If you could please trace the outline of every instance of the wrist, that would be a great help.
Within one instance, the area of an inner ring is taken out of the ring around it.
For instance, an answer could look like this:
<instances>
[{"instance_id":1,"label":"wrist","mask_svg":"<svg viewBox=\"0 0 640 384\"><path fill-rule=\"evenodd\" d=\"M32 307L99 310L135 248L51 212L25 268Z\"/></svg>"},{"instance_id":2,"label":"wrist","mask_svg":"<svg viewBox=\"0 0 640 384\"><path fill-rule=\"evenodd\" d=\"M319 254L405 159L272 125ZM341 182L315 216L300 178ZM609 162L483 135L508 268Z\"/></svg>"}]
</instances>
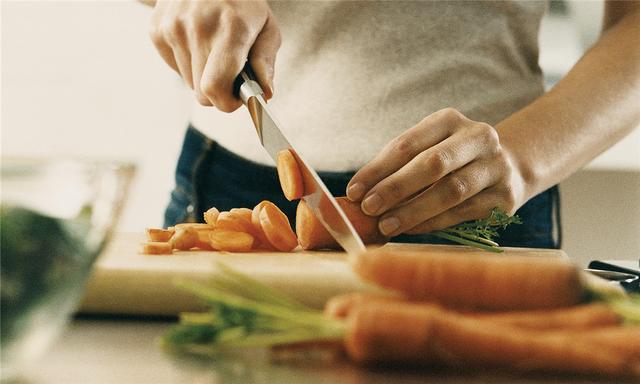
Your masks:
<instances>
[{"instance_id":1,"label":"wrist","mask_svg":"<svg viewBox=\"0 0 640 384\"><path fill-rule=\"evenodd\" d=\"M512 172L512 184L519 186L518 206L522 205L531 198L540 192L540 181L541 177L540 172L536 167L536 162L529 159L525 156L523 151L508 140L500 139L501 146L511 166Z\"/></svg>"}]
</instances>

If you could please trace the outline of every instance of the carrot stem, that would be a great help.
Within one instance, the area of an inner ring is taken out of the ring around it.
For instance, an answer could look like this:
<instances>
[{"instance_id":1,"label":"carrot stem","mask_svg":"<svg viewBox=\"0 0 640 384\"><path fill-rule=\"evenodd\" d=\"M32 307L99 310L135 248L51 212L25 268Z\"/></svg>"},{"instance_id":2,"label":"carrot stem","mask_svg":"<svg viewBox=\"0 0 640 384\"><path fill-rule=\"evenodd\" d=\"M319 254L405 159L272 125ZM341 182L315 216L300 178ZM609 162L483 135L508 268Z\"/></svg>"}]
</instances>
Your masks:
<instances>
[{"instance_id":1,"label":"carrot stem","mask_svg":"<svg viewBox=\"0 0 640 384\"><path fill-rule=\"evenodd\" d=\"M470 240L459 236L450 234L442 231L436 231L429 234L441 238L446 239L457 243L474 247L496 253L500 253L504 251L496 246L484 244L477 241Z\"/></svg>"}]
</instances>

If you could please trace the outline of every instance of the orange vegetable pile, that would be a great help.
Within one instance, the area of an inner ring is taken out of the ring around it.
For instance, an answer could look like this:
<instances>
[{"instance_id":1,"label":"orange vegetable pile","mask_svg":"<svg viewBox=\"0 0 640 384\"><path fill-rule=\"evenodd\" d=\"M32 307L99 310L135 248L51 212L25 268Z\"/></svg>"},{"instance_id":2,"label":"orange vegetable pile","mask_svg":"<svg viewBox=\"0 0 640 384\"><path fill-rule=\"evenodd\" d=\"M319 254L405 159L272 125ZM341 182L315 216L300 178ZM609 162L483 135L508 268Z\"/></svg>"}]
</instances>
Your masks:
<instances>
[{"instance_id":1,"label":"orange vegetable pile","mask_svg":"<svg viewBox=\"0 0 640 384\"><path fill-rule=\"evenodd\" d=\"M166 229L150 228L146 230L148 241L141 244L140 253L157 255L166 254L172 254L173 250L208 250L232 252L267 251L291 251L298 245L298 241L285 214L274 204L268 201L261 201L253 210L248 208L235 208L228 211L219 212L215 207L208 210L204 213L205 223L182 223Z\"/></svg>"}]
</instances>

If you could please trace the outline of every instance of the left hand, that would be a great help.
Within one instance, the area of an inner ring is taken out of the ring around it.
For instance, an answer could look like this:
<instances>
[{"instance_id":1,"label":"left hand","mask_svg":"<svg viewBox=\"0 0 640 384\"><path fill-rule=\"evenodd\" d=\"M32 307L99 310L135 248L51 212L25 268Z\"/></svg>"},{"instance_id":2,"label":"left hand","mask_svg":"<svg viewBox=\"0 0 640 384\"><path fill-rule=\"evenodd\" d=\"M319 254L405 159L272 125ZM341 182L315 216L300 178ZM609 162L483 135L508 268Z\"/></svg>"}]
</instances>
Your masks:
<instances>
[{"instance_id":1,"label":"left hand","mask_svg":"<svg viewBox=\"0 0 640 384\"><path fill-rule=\"evenodd\" d=\"M462 222L487 217L492 209L496 207L511 215L528 199L525 180L514 156L500 139L497 130L488 124L470 120L455 109L447 108L429 115L419 123L391 141L373 160L360 169L348 184L347 197L354 201L362 201L362 209L367 215L380 216L379 227L383 234L393 236L403 233L415 234L426 233L451 226Z\"/></svg>"}]
</instances>

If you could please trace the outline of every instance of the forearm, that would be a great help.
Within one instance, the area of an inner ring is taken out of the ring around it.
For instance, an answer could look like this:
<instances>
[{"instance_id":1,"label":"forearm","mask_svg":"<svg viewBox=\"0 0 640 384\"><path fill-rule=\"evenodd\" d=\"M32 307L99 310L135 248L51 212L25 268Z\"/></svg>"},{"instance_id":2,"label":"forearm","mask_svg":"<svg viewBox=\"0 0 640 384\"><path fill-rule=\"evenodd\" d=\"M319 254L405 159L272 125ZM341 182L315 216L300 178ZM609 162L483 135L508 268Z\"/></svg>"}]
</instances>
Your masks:
<instances>
[{"instance_id":1,"label":"forearm","mask_svg":"<svg viewBox=\"0 0 640 384\"><path fill-rule=\"evenodd\" d=\"M618 141L640 123L640 10L636 9L622 18L604 33L595 45L553 89L497 125L501 143L510 150L526 181L528 198L560 182Z\"/></svg>"}]
</instances>

